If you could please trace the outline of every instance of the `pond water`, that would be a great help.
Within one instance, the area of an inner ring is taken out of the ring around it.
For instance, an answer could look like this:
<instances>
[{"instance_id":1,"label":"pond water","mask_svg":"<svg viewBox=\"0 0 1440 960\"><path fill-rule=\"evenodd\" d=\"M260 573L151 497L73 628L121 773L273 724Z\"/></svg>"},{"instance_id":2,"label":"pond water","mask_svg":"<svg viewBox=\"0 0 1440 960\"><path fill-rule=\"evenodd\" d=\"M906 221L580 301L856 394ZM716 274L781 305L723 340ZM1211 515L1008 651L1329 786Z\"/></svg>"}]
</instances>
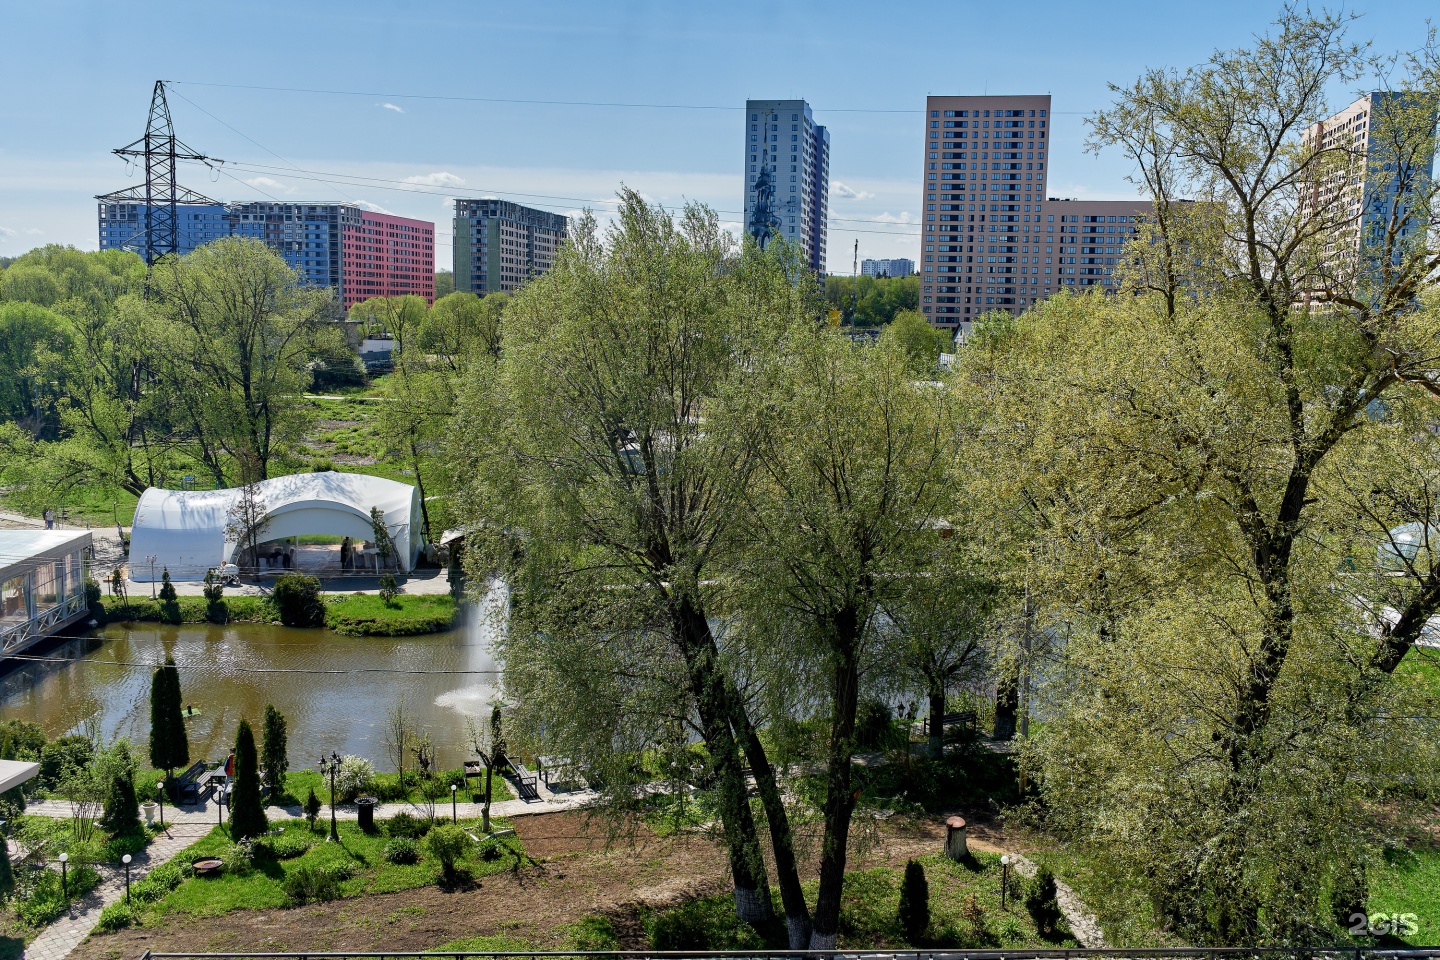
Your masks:
<instances>
[{"instance_id":1,"label":"pond water","mask_svg":"<svg viewBox=\"0 0 1440 960\"><path fill-rule=\"evenodd\" d=\"M41 655L71 662L30 664L0 676L0 719L18 718L38 722L50 737L94 726L105 739L125 736L143 756L148 744L150 679L155 665L169 655L178 663L184 701L200 712L187 721L192 759L219 760L230 750L239 719L249 719L258 739L266 703L272 703L287 717L291 768L305 768L332 751L368 757L379 771L393 769L386 746L386 717L402 695L418 730L430 733L441 767L452 768L471 755L466 732L467 717L487 717L499 683L491 646L509 598L504 585L496 584L478 607L463 610L464 627L447 633L403 638L349 637L322 630L253 624L167 626L151 624L111 624Z\"/></svg>"}]
</instances>

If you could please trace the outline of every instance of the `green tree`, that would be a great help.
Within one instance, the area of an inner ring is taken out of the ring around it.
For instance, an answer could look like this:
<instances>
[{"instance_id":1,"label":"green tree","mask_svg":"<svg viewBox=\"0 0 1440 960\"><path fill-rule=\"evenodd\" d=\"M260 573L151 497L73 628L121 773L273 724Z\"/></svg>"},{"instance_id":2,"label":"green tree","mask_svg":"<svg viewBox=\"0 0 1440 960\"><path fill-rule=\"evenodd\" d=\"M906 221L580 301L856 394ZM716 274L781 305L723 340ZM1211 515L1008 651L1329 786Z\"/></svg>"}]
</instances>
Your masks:
<instances>
[{"instance_id":1,"label":"green tree","mask_svg":"<svg viewBox=\"0 0 1440 960\"><path fill-rule=\"evenodd\" d=\"M625 190L617 223L602 237L592 217L581 218L552 272L528 285L506 308L499 360L470 364L451 444L455 472L471 479L457 495L462 521L482 527L466 556L473 575L502 568L518 599L504 646L508 683L524 690L506 727L512 740L541 739L603 783L611 804L623 806L638 796L639 754L664 740L674 722L694 722L705 742L741 918L761 921L771 911L767 879L740 765L743 748L756 777L772 835L785 912L803 938L807 920L784 803L711 626L709 573L719 552L725 549L742 500L729 479L748 453L701 425L702 408L738 385L762 348L793 322L811 323L818 312L815 294L783 251L734 250L712 211L691 205L678 221Z\"/></svg>"},{"instance_id":2,"label":"green tree","mask_svg":"<svg viewBox=\"0 0 1440 960\"><path fill-rule=\"evenodd\" d=\"M396 359L404 357L409 342L419 334L425 322L429 307L424 299L414 294L397 297L383 297L373 298L354 304L349 311L349 319L360 324L365 336L387 335L393 340Z\"/></svg>"},{"instance_id":3,"label":"green tree","mask_svg":"<svg viewBox=\"0 0 1440 960\"><path fill-rule=\"evenodd\" d=\"M162 582L158 596L161 601L167 603L173 603L177 601L177 593L168 573L168 566L162 569Z\"/></svg>"},{"instance_id":4,"label":"green tree","mask_svg":"<svg viewBox=\"0 0 1440 960\"><path fill-rule=\"evenodd\" d=\"M163 260L153 273L153 328L166 361L165 373L174 387L174 413L183 423L190 443L219 485L227 485L234 476L245 484L269 478L273 461L291 456L304 430L309 408L301 397L309 382L309 343L317 322L331 310L330 293L307 286L283 260L259 240L228 238L204 245L185 257Z\"/></svg>"},{"instance_id":5,"label":"green tree","mask_svg":"<svg viewBox=\"0 0 1440 960\"><path fill-rule=\"evenodd\" d=\"M798 327L747 382L747 392L736 408L717 412L715 430L738 430L752 437L757 461L743 511L745 552L735 579L734 601L743 611L752 644L770 648L768 663L795 663L785 683L771 683L789 691L791 716L804 716L805 703L821 703L829 725L825 742L824 835L810 949L833 949L837 937L850 827L858 796L853 773L857 709L866 685L880 680L898 658L893 631L882 628L879 615L911 578L925 574L941 542L939 524L950 510L950 472L958 451L958 428L949 391L914 380L908 356L891 342L865 348L830 330Z\"/></svg>"},{"instance_id":6,"label":"green tree","mask_svg":"<svg viewBox=\"0 0 1440 960\"><path fill-rule=\"evenodd\" d=\"M1436 267L1434 185L1413 160L1433 150L1438 74L1431 50L1394 75L1395 98L1374 100L1368 160L1345 142L1307 138L1305 131L1334 112L1326 91L1353 83L1370 66L1365 50L1345 38L1346 20L1287 10L1272 33L1185 72L1150 71L1095 121L1095 144L1125 149L1159 205L1123 271L1132 296L1058 297L967 344L958 381L967 409L990 412L979 435L1006 472L974 470L966 500L995 506L996 527L1014 535L1020 576L1043 603L1041 627L1065 634L1049 693L1054 721L1033 747L1056 826L1104 851L1108 864L1146 890L1161 917L1196 943L1303 943L1330 927L1329 892L1365 858L1366 839L1385 829L1367 812L1380 798L1434 789L1435 737L1414 718L1434 715L1433 697L1396 675L1424 625L1440 610L1440 565L1433 562L1434 445L1435 356L1440 355L1440 307L1431 283ZM1294 199L1364 173L1371 184L1397 182L1405 202L1368 202L1379 229L1361 230L1358 207Z\"/></svg>"},{"instance_id":7,"label":"green tree","mask_svg":"<svg viewBox=\"0 0 1440 960\"><path fill-rule=\"evenodd\" d=\"M233 840L251 839L263 835L269 826L263 808L255 740L249 722L242 719L238 726L235 747L235 777L230 799L230 832Z\"/></svg>"},{"instance_id":8,"label":"green tree","mask_svg":"<svg viewBox=\"0 0 1440 960\"><path fill-rule=\"evenodd\" d=\"M434 300L437 301L454 292L454 275L452 270L436 270L434 277Z\"/></svg>"},{"instance_id":9,"label":"green tree","mask_svg":"<svg viewBox=\"0 0 1440 960\"><path fill-rule=\"evenodd\" d=\"M882 329L881 340L894 343L908 358L911 370L915 375L934 379L936 373L938 360L941 353L953 350L950 334L946 331L935 328L918 311L904 310L896 314L894 319Z\"/></svg>"},{"instance_id":10,"label":"green tree","mask_svg":"<svg viewBox=\"0 0 1440 960\"><path fill-rule=\"evenodd\" d=\"M286 718L271 704L267 704L263 720L261 761L264 771L264 783L268 787L271 797L280 797L285 791L285 778L288 771L288 735Z\"/></svg>"},{"instance_id":11,"label":"green tree","mask_svg":"<svg viewBox=\"0 0 1440 960\"><path fill-rule=\"evenodd\" d=\"M312 785L309 790L303 806L303 811L310 828L313 831L317 819L322 809L322 804Z\"/></svg>"},{"instance_id":12,"label":"green tree","mask_svg":"<svg viewBox=\"0 0 1440 960\"><path fill-rule=\"evenodd\" d=\"M59 368L71 348L69 328L63 317L33 303L0 301L0 421L16 421L32 436L53 438L53 432L57 427L57 406L61 400Z\"/></svg>"},{"instance_id":13,"label":"green tree","mask_svg":"<svg viewBox=\"0 0 1440 960\"><path fill-rule=\"evenodd\" d=\"M128 834L139 830L141 823L135 788L133 764L123 764L114 771L110 780L99 825L112 835Z\"/></svg>"},{"instance_id":14,"label":"green tree","mask_svg":"<svg viewBox=\"0 0 1440 960\"><path fill-rule=\"evenodd\" d=\"M426 319L420 334L420 343L426 352L442 359L449 368L458 370L467 359L483 355L498 356L502 340L501 332L503 314L511 298L506 293L492 293L483 298L467 292L456 292L437 300Z\"/></svg>"},{"instance_id":15,"label":"green tree","mask_svg":"<svg viewBox=\"0 0 1440 960\"><path fill-rule=\"evenodd\" d=\"M174 769L186 767L190 762L188 738L182 713L182 695L177 666L173 658L167 658L164 665L156 670L152 676L149 754L152 767L166 772L166 782L174 800L172 777Z\"/></svg>"}]
</instances>

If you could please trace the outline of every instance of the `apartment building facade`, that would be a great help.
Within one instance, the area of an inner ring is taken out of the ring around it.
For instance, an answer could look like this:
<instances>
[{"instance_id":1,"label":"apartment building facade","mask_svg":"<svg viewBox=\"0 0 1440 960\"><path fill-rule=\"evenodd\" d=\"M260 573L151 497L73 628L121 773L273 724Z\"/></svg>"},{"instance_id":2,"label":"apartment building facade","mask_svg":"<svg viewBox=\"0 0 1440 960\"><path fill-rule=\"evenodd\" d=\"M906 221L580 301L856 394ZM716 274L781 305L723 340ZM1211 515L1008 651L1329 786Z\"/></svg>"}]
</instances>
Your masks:
<instances>
[{"instance_id":1,"label":"apartment building facade","mask_svg":"<svg viewBox=\"0 0 1440 960\"><path fill-rule=\"evenodd\" d=\"M356 204L263 202L178 206L178 254L185 255L205 243L232 235L260 240L283 258L307 285L334 288L341 309L374 296L417 295L434 302L434 223L368 211ZM98 213L100 249L135 249L144 233L145 204L100 202Z\"/></svg>"},{"instance_id":2,"label":"apartment building facade","mask_svg":"<svg viewBox=\"0 0 1440 960\"><path fill-rule=\"evenodd\" d=\"M777 236L800 247L810 268L822 276L826 273L830 147L829 130L815 123L809 104L803 100L746 100L745 165L744 230L763 247Z\"/></svg>"},{"instance_id":3,"label":"apartment building facade","mask_svg":"<svg viewBox=\"0 0 1440 960\"><path fill-rule=\"evenodd\" d=\"M915 273L915 261L908 258L893 258L889 259L866 259L862 261L860 269L861 275L877 277L888 277L893 278L910 276Z\"/></svg>"},{"instance_id":4,"label":"apartment building facade","mask_svg":"<svg viewBox=\"0 0 1440 960\"><path fill-rule=\"evenodd\" d=\"M1403 172L1384 134L1377 134L1377 126L1386 123L1386 111L1399 113L1408 109L1402 93L1374 92L1361 97L1334 115L1307 128L1304 144L1329 152L1334 161L1325 165L1325 174L1307 183L1301 200L1303 212L1325 211L1333 217L1333 229L1327 252L1337 259L1357 260L1380 241L1393 222L1400 242L1429 227L1421 218L1407 213L1410 188L1417 183L1429 183L1433 174L1433 150ZM1434 130L1435 114L1428 117L1428 129Z\"/></svg>"},{"instance_id":5,"label":"apartment building facade","mask_svg":"<svg viewBox=\"0 0 1440 960\"><path fill-rule=\"evenodd\" d=\"M565 216L498 199L455 199L453 258L455 291L483 295L493 292L513 292L529 280L551 270L568 231L568 220Z\"/></svg>"},{"instance_id":6,"label":"apartment building facade","mask_svg":"<svg viewBox=\"0 0 1440 960\"><path fill-rule=\"evenodd\" d=\"M988 311L1020 312L1057 289L1058 273L1042 271L1046 233L1044 225L1051 104L1050 95L928 96L926 106L921 208L923 215L921 278L921 312L936 325L952 330Z\"/></svg>"}]
</instances>

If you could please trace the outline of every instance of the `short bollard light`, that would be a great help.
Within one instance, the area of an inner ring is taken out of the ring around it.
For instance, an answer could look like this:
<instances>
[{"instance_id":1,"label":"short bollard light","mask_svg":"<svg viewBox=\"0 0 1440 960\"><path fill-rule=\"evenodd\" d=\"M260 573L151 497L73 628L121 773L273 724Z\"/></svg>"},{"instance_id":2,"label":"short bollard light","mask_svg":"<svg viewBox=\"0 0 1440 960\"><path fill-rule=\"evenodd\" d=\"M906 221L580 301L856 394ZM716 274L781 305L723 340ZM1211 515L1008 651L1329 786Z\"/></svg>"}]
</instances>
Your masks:
<instances>
[{"instance_id":1,"label":"short bollard light","mask_svg":"<svg viewBox=\"0 0 1440 960\"><path fill-rule=\"evenodd\" d=\"M1008 890L1008 871L1011 861L1011 857L1007 854L1001 856L1002 874L1002 909L1006 909L1006 898Z\"/></svg>"},{"instance_id":2,"label":"short bollard light","mask_svg":"<svg viewBox=\"0 0 1440 960\"><path fill-rule=\"evenodd\" d=\"M62 894L68 901L68 853L61 852L58 858L62 868Z\"/></svg>"},{"instance_id":3,"label":"short bollard light","mask_svg":"<svg viewBox=\"0 0 1440 960\"><path fill-rule=\"evenodd\" d=\"M458 823L458 818L457 797L458 785L451 783L450 788L452 795L452 823Z\"/></svg>"},{"instance_id":4,"label":"short bollard light","mask_svg":"<svg viewBox=\"0 0 1440 960\"><path fill-rule=\"evenodd\" d=\"M132 862L132 856L127 853L122 858L125 870L126 894L126 902L129 903L131 899L130 888L130 866Z\"/></svg>"}]
</instances>

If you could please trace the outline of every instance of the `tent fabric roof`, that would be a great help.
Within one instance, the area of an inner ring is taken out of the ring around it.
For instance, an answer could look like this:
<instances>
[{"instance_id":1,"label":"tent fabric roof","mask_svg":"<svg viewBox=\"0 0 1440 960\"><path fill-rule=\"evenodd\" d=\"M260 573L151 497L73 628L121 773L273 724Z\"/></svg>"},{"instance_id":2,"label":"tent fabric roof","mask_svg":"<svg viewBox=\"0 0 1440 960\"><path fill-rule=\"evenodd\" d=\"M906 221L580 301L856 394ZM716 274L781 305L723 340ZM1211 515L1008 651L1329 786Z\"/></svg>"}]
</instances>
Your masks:
<instances>
[{"instance_id":1,"label":"tent fabric roof","mask_svg":"<svg viewBox=\"0 0 1440 960\"><path fill-rule=\"evenodd\" d=\"M328 471L276 477L256 484L257 498L263 503L266 520L261 536L264 541L305 534L323 534L371 539L370 508L380 508L404 570L410 569L418 549L419 499L415 486L361 474ZM176 580L202 580L206 571L232 558L236 543L225 533L230 511L244 494L242 488L207 491L183 491L149 488L139 500L132 529L130 559L132 579L151 579L151 556L156 578L165 567Z\"/></svg>"},{"instance_id":2,"label":"tent fabric roof","mask_svg":"<svg viewBox=\"0 0 1440 960\"><path fill-rule=\"evenodd\" d=\"M37 775L39 771L39 763L10 760L0 760L0 792L8 791L28 781Z\"/></svg>"}]
</instances>

